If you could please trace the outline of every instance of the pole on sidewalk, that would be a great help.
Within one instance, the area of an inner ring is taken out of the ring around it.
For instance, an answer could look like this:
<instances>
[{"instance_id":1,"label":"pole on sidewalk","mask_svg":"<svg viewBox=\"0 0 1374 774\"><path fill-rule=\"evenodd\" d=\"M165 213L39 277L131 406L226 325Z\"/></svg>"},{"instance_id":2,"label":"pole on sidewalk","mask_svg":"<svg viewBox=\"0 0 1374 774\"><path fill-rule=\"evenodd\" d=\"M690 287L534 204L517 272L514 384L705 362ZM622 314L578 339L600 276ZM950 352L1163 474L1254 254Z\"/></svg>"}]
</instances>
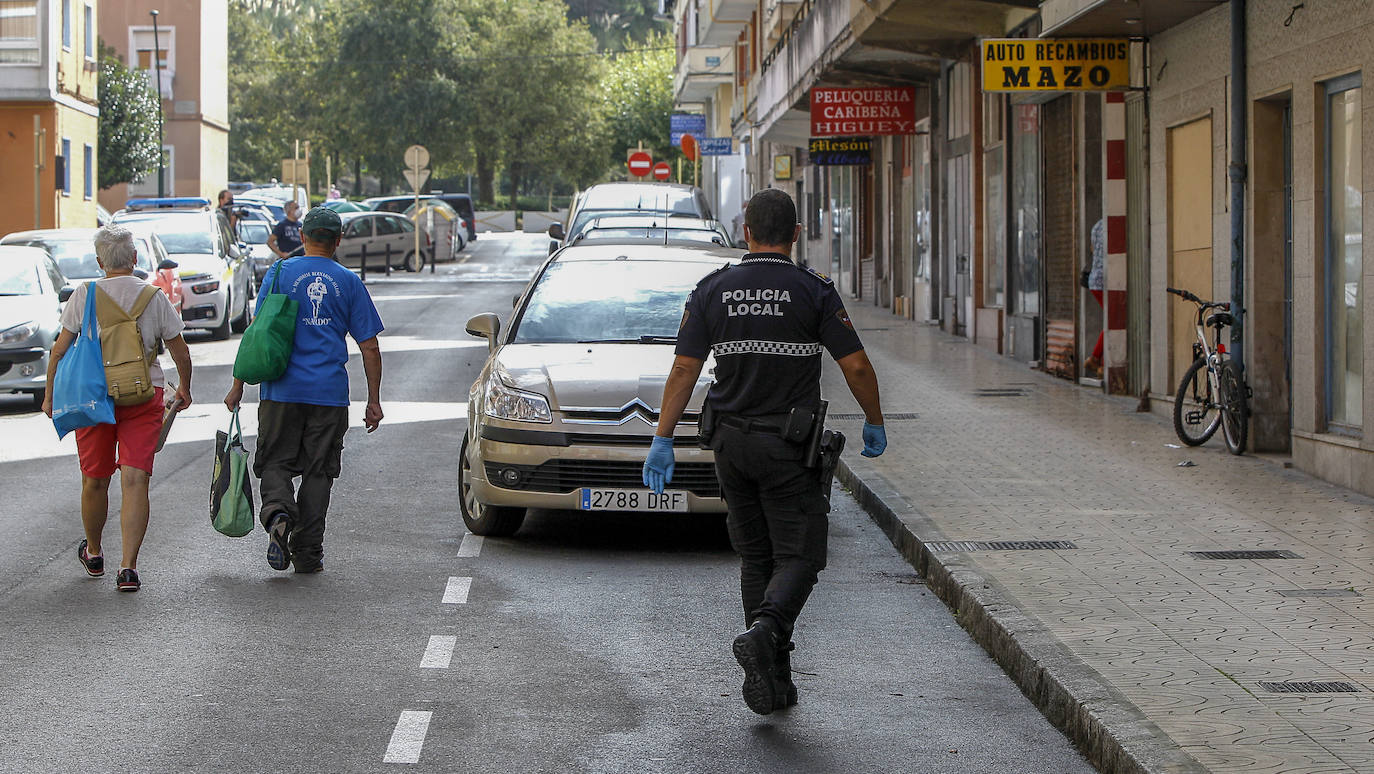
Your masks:
<instances>
[{"instance_id":1,"label":"pole on sidewalk","mask_svg":"<svg viewBox=\"0 0 1374 774\"><path fill-rule=\"evenodd\" d=\"M1248 176L1247 163L1247 126L1248 104L1246 29L1246 0L1230 0L1231 52L1231 158L1228 170L1231 187L1231 311L1234 321L1230 334L1230 355L1239 375L1244 379L1245 265L1245 190Z\"/></svg>"}]
</instances>

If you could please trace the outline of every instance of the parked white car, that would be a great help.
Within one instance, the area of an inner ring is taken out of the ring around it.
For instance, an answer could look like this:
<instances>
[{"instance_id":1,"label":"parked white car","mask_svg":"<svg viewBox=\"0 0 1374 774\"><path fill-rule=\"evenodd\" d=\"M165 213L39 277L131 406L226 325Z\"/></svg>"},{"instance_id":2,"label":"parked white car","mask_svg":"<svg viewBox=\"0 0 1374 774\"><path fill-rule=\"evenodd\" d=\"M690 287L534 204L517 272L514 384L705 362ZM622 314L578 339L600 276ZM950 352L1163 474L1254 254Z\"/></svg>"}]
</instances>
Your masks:
<instances>
[{"instance_id":1,"label":"parked white car","mask_svg":"<svg viewBox=\"0 0 1374 774\"><path fill-rule=\"evenodd\" d=\"M676 337L687 296L703 276L742 257L743 251L708 245L601 244L563 248L546 262L517 303L512 323L504 333L495 313L478 314L467 322L467 332L489 340L490 355L469 394L469 429L461 444L458 478L462 516L470 532L485 535L508 535L518 530L528 508L662 512L724 512L711 451L697 448L697 422L715 363L709 359L676 433L677 458L673 480L661 496L643 487L641 473L659 416L663 386L673 362Z\"/></svg>"},{"instance_id":2,"label":"parked white car","mask_svg":"<svg viewBox=\"0 0 1374 774\"><path fill-rule=\"evenodd\" d=\"M203 200L151 200L131 200L129 207L114 214L113 222L117 224L135 224L148 227L161 239L171 260L177 262L183 295L182 317L188 328L209 329L214 339L227 339L232 332L241 332L251 323L255 288L247 250L242 248L232 236L223 215ZM142 202L195 202L204 203L170 204L146 204Z\"/></svg>"}]
</instances>

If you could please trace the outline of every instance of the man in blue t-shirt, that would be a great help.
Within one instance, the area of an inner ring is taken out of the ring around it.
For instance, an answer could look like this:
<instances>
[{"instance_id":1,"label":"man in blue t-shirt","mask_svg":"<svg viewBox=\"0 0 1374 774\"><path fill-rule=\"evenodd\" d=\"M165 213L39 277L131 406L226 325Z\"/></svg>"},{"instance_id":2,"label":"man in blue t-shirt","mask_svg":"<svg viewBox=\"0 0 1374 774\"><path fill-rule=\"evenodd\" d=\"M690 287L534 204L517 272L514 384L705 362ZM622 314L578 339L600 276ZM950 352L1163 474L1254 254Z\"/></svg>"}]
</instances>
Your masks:
<instances>
[{"instance_id":1,"label":"man in blue t-shirt","mask_svg":"<svg viewBox=\"0 0 1374 774\"><path fill-rule=\"evenodd\" d=\"M301 235L302 225L299 219L299 205L293 200L286 203L284 207L285 217L275 225L267 242L268 247L280 260L288 257L302 245Z\"/></svg>"},{"instance_id":2,"label":"man in blue t-shirt","mask_svg":"<svg viewBox=\"0 0 1374 774\"><path fill-rule=\"evenodd\" d=\"M270 288L277 272L276 289L298 303L299 309L291 359L281 378L261 384L254 472L260 479L260 519L269 536L268 563L273 569L284 570L293 563L298 574L323 571L323 536L333 480L340 476L343 439L348 426L349 384L346 368L349 356L345 336L352 336L360 348L368 392L364 423L370 434L384 418L379 397L383 363L377 338L384 326L365 287L354 273L333 260L343 228L339 216L320 206L307 213L301 225L305 255L278 262L264 279L264 288ZM244 383L236 378L224 403L233 411L241 403ZM267 296L258 296L259 309ZM293 483L296 477L301 479L298 490Z\"/></svg>"}]
</instances>

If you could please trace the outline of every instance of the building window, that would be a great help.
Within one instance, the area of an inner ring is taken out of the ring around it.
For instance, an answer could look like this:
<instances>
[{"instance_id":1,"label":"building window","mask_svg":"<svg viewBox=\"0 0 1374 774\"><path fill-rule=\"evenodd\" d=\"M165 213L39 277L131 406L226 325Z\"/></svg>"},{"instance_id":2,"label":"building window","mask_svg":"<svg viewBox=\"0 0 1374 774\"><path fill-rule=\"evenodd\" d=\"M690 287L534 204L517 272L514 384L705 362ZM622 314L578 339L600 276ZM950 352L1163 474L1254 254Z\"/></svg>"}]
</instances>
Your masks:
<instances>
[{"instance_id":1,"label":"building window","mask_svg":"<svg viewBox=\"0 0 1374 774\"><path fill-rule=\"evenodd\" d=\"M159 90L163 99L171 99L173 95L173 82L175 77L176 63L175 27L158 27L156 39L157 55L155 56L154 29L150 26L130 27L129 34L129 49L134 52L133 59L135 68L147 72L150 85ZM158 89L158 79L152 75L155 59L162 71L160 89Z\"/></svg>"},{"instance_id":2,"label":"building window","mask_svg":"<svg viewBox=\"0 0 1374 774\"><path fill-rule=\"evenodd\" d=\"M94 16L94 10L92 6L88 4L84 6L83 30L85 58L89 60L95 60L95 44L96 34Z\"/></svg>"},{"instance_id":3,"label":"building window","mask_svg":"<svg viewBox=\"0 0 1374 774\"><path fill-rule=\"evenodd\" d=\"M83 156L83 163L84 185L83 192L85 200L92 200L94 191L94 150L92 146L88 144L84 145Z\"/></svg>"},{"instance_id":4,"label":"building window","mask_svg":"<svg viewBox=\"0 0 1374 774\"><path fill-rule=\"evenodd\" d=\"M62 192L64 196L69 196L71 191L71 167L72 163L71 150L71 141L66 138L62 138L61 143L63 166Z\"/></svg>"},{"instance_id":5,"label":"building window","mask_svg":"<svg viewBox=\"0 0 1374 774\"><path fill-rule=\"evenodd\" d=\"M70 50L72 43L71 12L71 0L63 0L62 5L62 45L65 50Z\"/></svg>"},{"instance_id":6,"label":"building window","mask_svg":"<svg viewBox=\"0 0 1374 774\"><path fill-rule=\"evenodd\" d=\"M39 64L38 17L38 0L0 0L0 64Z\"/></svg>"},{"instance_id":7,"label":"building window","mask_svg":"<svg viewBox=\"0 0 1374 774\"><path fill-rule=\"evenodd\" d=\"M1343 429L1359 429L1362 425L1363 380L1362 227L1362 161L1361 79L1357 73L1326 84L1325 158L1326 166L1325 222L1326 240L1326 336L1327 418L1330 424Z\"/></svg>"}]
</instances>

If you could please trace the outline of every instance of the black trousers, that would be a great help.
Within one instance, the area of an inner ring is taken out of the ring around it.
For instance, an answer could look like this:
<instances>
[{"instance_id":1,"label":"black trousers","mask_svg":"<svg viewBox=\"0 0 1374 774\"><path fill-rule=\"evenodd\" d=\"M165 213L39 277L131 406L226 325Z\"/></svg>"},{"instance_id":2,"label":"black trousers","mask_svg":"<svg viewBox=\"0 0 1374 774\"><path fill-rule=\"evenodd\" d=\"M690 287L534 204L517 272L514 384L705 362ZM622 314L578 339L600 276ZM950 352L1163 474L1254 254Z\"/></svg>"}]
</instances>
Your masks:
<instances>
[{"instance_id":1,"label":"black trousers","mask_svg":"<svg viewBox=\"0 0 1374 774\"><path fill-rule=\"evenodd\" d=\"M762 615L775 620L783 637L790 637L796 620L826 563L829 501L824 497L815 471L802 466L803 446L783 441L778 435L748 432L718 424L712 440L717 473L728 508L727 527L733 547L741 557L741 592L746 628Z\"/></svg>"},{"instance_id":2,"label":"black trousers","mask_svg":"<svg viewBox=\"0 0 1374 774\"><path fill-rule=\"evenodd\" d=\"M340 474L343 440L348 427L348 408L262 400L259 405L259 424L253 469L260 482L260 521L266 527L268 519L280 512L288 513L292 526L289 545L296 567L308 567L322 562L325 523L333 482ZM298 490L293 482L298 476L301 480Z\"/></svg>"}]
</instances>

